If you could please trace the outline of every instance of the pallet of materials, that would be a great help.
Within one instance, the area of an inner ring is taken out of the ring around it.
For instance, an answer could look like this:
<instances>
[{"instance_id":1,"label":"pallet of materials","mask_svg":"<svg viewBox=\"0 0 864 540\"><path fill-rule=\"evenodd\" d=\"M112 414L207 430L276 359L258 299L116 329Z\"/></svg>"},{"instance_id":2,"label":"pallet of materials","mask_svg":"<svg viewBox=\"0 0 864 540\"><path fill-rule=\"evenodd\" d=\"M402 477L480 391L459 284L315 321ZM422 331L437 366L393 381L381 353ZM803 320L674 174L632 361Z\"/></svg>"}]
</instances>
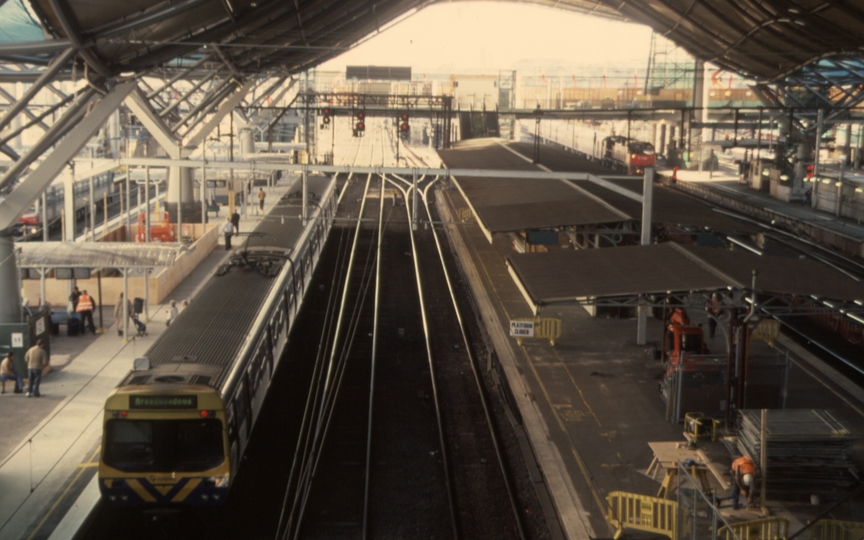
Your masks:
<instances>
[{"instance_id":1,"label":"pallet of materials","mask_svg":"<svg viewBox=\"0 0 864 540\"><path fill-rule=\"evenodd\" d=\"M849 493L858 482L858 473L854 465L852 447L858 437L852 433L848 426L828 410L767 410L767 483L768 499L805 501L815 494L824 500L836 500ZM739 415L739 426L738 449L758 464L760 460L761 444L761 410L740 410Z\"/></svg>"}]
</instances>

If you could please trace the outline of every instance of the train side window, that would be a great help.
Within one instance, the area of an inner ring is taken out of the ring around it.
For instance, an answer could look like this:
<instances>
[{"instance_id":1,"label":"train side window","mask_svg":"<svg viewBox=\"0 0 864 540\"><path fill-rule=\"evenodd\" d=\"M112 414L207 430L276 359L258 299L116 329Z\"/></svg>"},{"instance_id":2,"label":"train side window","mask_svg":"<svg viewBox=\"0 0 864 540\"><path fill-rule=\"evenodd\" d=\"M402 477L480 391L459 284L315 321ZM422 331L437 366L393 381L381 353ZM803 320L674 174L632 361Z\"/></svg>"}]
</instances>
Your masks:
<instances>
[{"instance_id":1,"label":"train side window","mask_svg":"<svg viewBox=\"0 0 864 540\"><path fill-rule=\"evenodd\" d=\"M258 372L260 368L259 364L261 360L257 355L250 364L248 368L247 373L251 393L254 394L258 387Z\"/></svg>"},{"instance_id":2,"label":"train side window","mask_svg":"<svg viewBox=\"0 0 864 540\"><path fill-rule=\"evenodd\" d=\"M232 441L236 439L236 428L235 424L236 418L234 410L234 403L230 402L226 408L226 422L228 429L229 440L233 440Z\"/></svg>"},{"instance_id":3,"label":"train side window","mask_svg":"<svg viewBox=\"0 0 864 540\"><path fill-rule=\"evenodd\" d=\"M248 411L247 400L246 385L241 383L240 387L235 395L234 404L237 418L236 423L239 428L248 418ZM248 433L249 426L247 426L247 431Z\"/></svg>"}]
</instances>

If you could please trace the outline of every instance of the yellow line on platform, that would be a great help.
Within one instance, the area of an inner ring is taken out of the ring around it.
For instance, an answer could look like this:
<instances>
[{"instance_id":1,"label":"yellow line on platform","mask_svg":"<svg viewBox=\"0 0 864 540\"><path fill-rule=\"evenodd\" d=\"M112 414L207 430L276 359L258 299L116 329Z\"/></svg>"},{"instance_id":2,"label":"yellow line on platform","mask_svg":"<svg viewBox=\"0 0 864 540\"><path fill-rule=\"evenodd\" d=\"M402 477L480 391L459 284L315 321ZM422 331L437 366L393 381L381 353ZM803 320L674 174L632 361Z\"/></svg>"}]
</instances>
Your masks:
<instances>
[{"instance_id":1,"label":"yellow line on platform","mask_svg":"<svg viewBox=\"0 0 864 540\"><path fill-rule=\"evenodd\" d=\"M548 404L549 404L558 426L570 442L570 450L600 511L605 514L606 510L605 500L596 489L591 476L581 456L573 443L562 419L553 403L548 391L537 371L524 345L518 345L525 361L530 368ZM508 320L510 319L510 314L503 303L484 263L471 243L465 243L474 252L481 267L487 278L488 282L495 293L495 298ZM455 208L452 199L447 195L451 207Z\"/></svg>"}]
</instances>

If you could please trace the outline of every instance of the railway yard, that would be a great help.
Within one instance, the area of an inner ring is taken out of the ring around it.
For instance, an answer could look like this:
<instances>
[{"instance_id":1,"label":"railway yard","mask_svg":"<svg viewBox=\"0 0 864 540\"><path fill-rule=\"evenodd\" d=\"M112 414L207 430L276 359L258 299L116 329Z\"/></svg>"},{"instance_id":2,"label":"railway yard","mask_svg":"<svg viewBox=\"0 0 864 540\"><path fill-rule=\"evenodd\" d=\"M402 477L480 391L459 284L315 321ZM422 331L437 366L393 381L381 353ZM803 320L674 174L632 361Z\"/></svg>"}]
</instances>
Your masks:
<instances>
[{"instance_id":1,"label":"railway yard","mask_svg":"<svg viewBox=\"0 0 864 540\"><path fill-rule=\"evenodd\" d=\"M576 0L487 3L402 0L139 0L15 0L0 8L0 540L392 539L551 540L864 540L864 6L861 1L725 0L707 2Z\"/></svg>"}]
</instances>

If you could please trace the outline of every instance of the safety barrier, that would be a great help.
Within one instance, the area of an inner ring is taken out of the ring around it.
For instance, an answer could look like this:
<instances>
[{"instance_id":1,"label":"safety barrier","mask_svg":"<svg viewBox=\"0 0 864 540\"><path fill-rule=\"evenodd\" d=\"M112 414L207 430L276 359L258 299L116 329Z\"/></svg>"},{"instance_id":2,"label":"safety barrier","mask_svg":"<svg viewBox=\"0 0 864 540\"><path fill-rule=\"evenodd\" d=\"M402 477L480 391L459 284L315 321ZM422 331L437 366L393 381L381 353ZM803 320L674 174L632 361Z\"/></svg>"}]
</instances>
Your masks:
<instances>
[{"instance_id":1,"label":"safety barrier","mask_svg":"<svg viewBox=\"0 0 864 540\"><path fill-rule=\"evenodd\" d=\"M631 493L617 491L610 493L607 497L608 508L607 513L607 520L617 528L614 538L617 539L624 535L624 529L635 529L667 536L672 540L676 540L677 533L676 520L678 502L654 497Z\"/></svg>"},{"instance_id":2,"label":"safety barrier","mask_svg":"<svg viewBox=\"0 0 864 540\"><path fill-rule=\"evenodd\" d=\"M457 214L460 222L467 222L472 221L473 217L473 213L470 207L461 207L457 209Z\"/></svg>"},{"instance_id":3,"label":"safety barrier","mask_svg":"<svg viewBox=\"0 0 864 540\"><path fill-rule=\"evenodd\" d=\"M760 339L768 342L772 346L773 346L780 333L780 322L776 320L764 319L758 323L756 327L752 330L751 339Z\"/></svg>"},{"instance_id":4,"label":"safety barrier","mask_svg":"<svg viewBox=\"0 0 864 540\"><path fill-rule=\"evenodd\" d=\"M788 538L788 534L789 522L788 518L778 517L772 517L763 519L742 522L729 526L724 526L719 529L717 536L718 540L784 540Z\"/></svg>"},{"instance_id":5,"label":"safety barrier","mask_svg":"<svg viewBox=\"0 0 864 540\"><path fill-rule=\"evenodd\" d=\"M826 520L818 520L809 529L809 540L864 540L864 523L858 522Z\"/></svg>"},{"instance_id":6,"label":"safety barrier","mask_svg":"<svg viewBox=\"0 0 864 540\"><path fill-rule=\"evenodd\" d=\"M548 339L551 346L555 346L555 340L561 337L561 320L554 318L519 318L510 321L511 327L510 335L515 338L521 347L523 339L527 338Z\"/></svg>"}]
</instances>

